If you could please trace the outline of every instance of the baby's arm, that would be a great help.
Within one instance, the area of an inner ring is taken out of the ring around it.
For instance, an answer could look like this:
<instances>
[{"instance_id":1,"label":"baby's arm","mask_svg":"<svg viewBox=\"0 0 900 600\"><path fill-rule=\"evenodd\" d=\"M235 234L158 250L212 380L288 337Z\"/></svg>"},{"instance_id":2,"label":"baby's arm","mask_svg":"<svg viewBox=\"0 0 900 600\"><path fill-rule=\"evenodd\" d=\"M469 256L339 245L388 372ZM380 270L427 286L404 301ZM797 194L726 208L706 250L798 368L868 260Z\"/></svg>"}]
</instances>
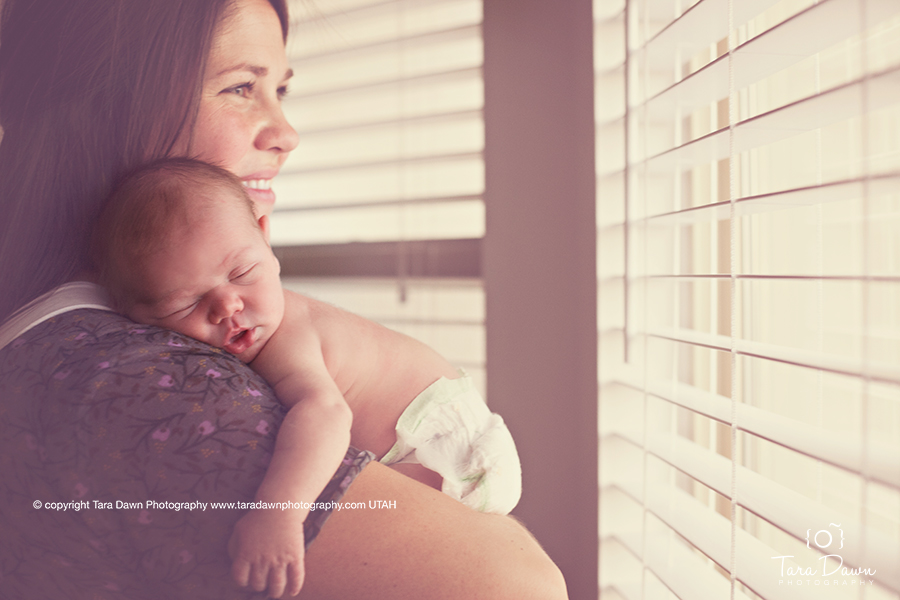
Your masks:
<instances>
[{"instance_id":1,"label":"baby's arm","mask_svg":"<svg viewBox=\"0 0 900 600\"><path fill-rule=\"evenodd\" d=\"M287 318L251 364L273 387L279 399L290 408L279 431L273 456L265 477L257 493L256 501L312 503L334 474L349 445L352 413L325 366L317 337L312 329ZM237 523L229 548L233 561L233 575L239 584L261 591L267 588L270 596L279 597L286 590L291 596L299 592L303 578L303 523L308 513L306 509L252 510Z\"/></svg>"}]
</instances>

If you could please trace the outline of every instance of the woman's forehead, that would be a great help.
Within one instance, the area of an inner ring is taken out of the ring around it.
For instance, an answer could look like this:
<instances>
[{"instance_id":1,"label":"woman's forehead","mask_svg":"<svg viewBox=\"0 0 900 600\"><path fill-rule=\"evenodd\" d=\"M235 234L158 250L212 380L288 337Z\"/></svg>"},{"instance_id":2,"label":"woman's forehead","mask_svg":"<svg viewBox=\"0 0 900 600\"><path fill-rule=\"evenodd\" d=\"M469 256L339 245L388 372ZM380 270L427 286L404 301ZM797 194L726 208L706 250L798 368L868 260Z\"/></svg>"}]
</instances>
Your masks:
<instances>
[{"instance_id":1,"label":"woman's forehead","mask_svg":"<svg viewBox=\"0 0 900 600\"><path fill-rule=\"evenodd\" d=\"M275 76L281 77L287 69L287 61L282 38L281 23L275 11L267 0L235 0L217 29L211 49L209 71L210 75L217 76L227 72L244 68L253 69L276 69Z\"/></svg>"}]
</instances>

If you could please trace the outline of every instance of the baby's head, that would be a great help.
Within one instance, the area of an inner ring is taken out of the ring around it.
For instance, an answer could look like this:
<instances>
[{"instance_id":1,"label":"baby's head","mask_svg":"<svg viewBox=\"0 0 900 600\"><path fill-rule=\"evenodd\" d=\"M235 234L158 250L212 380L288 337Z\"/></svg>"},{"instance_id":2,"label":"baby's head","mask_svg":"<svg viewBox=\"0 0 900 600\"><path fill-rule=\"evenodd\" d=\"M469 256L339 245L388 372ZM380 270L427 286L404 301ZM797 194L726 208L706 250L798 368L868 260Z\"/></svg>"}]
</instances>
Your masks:
<instances>
[{"instance_id":1,"label":"baby's head","mask_svg":"<svg viewBox=\"0 0 900 600\"><path fill-rule=\"evenodd\" d=\"M138 322L166 327L225 349L249 363L280 324L284 309L278 263L268 244L268 218L255 216L252 202L239 179L223 169L195 160L178 158L153 162L127 175L116 185L101 215L94 236L94 256L101 283L110 291L116 309Z\"/></svg>"}]
</instances>

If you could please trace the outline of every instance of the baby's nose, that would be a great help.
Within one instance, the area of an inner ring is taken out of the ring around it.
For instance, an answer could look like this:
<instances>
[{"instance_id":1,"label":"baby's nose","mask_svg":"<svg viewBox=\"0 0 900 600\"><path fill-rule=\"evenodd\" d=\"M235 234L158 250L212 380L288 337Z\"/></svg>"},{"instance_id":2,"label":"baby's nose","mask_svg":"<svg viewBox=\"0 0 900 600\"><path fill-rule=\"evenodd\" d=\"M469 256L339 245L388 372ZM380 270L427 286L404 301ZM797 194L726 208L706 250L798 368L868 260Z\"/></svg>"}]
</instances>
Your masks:
<instances>
[{"instance_id":1,"label":"baby's nose","mask_svg":"<svg viewBox=\"0 0 900 600\"><path fill-rule=\"evenodd\" d=\"M213 323L218 324L232 316L243 309L243 302L238 294L231 292L220 294L220 296L212 307L211 316Z\"/></svg>"}]
</instances>

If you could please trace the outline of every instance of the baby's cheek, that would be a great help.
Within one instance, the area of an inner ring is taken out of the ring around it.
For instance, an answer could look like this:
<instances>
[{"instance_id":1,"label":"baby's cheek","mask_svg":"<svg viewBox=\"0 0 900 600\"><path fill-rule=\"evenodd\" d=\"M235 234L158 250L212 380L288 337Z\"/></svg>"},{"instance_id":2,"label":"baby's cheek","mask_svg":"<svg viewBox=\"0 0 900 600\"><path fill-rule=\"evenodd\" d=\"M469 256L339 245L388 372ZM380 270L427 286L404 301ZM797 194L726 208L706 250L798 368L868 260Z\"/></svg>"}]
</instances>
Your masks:
<instances>
[{"instance_id":1,"label":"baby's cheek","mask_svg":"<svg viewBox=\"0 0 900 600\"><path fill-rule=\"evenodd\" d=\"M221 342L208 328L204 327L194 329L193 331L185 334L208 344L215 346L218 346Z\"/></svg>"},{"instance_id":2,"label":"baby's cheek","mask_svg":"<svg viewBox=\"0 0 900 600\"><path fill-rule=\"evenodd\" d=\"M214 337L212 329L196 317L192 317L188 319L171 320L167 322L160 323L160 326L188 336L211 345L216 345L220 342Z\"/></svg>"}]
</instances>

